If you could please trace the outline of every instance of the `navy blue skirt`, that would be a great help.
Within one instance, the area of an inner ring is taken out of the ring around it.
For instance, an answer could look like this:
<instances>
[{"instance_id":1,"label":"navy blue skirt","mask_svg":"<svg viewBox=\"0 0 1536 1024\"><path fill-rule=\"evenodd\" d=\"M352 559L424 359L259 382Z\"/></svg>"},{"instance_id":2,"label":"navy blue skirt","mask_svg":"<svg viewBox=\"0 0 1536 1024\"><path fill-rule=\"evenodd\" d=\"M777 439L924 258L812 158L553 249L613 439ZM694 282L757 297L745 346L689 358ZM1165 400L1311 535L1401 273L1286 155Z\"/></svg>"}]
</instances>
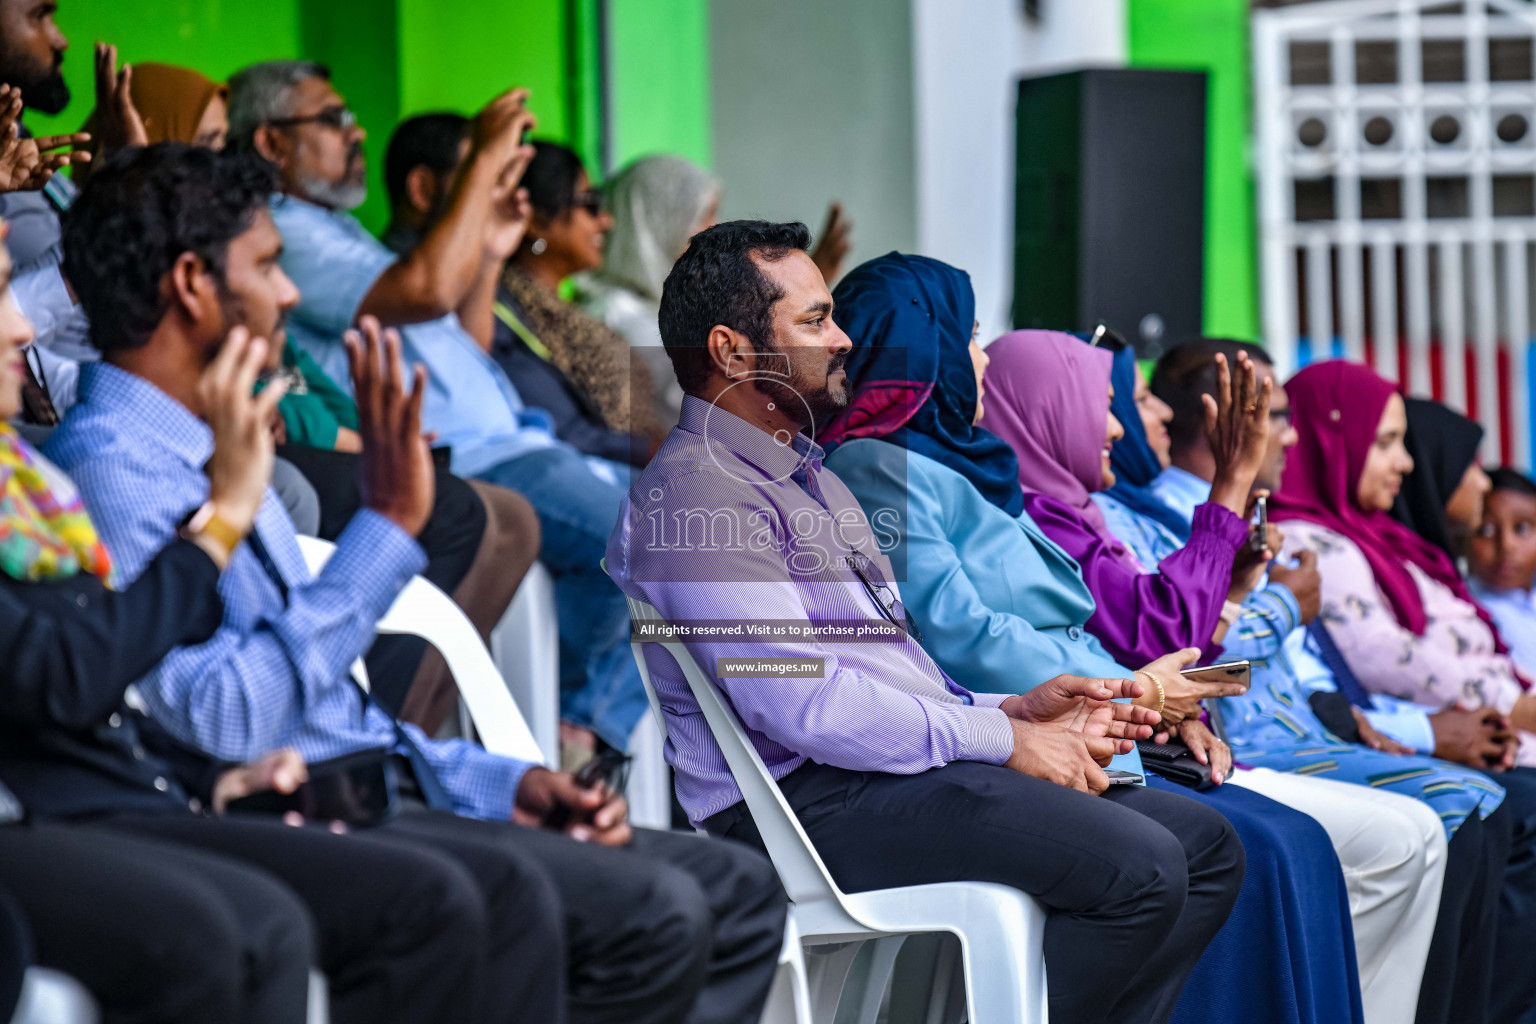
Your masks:
<instances>
[{"instance_id":1,"label":"navy blue skirt","mask_svg":"<svg viewBox=\"0 0 1536 1024\"><path fill-rule=\"evenodd\" d=\"M1148 773L1147 785L1194 799L1217 810L1233 825L1247 852L1247 870L1234 910L1194 968L1171 1018L1171 1024L1207 1024L1230 1021L1251 1024L1363 1024L1363 1014L1347 893L1337 857L1325 830L1311 817L1241 787L1226 785L1200 793Z\"/></svg>"}]
</instances>

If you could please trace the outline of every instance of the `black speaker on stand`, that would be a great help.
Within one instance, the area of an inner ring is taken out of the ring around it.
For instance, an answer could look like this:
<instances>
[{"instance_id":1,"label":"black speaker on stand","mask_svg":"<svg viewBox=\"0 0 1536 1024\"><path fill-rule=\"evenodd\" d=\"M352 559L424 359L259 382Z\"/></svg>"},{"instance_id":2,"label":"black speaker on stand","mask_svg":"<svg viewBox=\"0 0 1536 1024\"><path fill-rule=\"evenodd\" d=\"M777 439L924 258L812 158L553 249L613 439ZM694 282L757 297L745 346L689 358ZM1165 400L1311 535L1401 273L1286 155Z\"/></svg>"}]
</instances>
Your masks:
<instances>
[{"instance_id":1,"label":"black speaker on stand","mask_svg":"<svg viewBox=\"0 0 1536 1024\"><path fill-rule=\"evenodd\" d=\"M1015 326L1086 331L1103 322L1133 343L1142 357L1154 358L1173 343L1201 333L1203 301L1206 107L1206 75L1202 72L1125 69L1094 69L1021 80L1017 108L1016 209L1013 318Z\"/></svg>"}]
</instances>

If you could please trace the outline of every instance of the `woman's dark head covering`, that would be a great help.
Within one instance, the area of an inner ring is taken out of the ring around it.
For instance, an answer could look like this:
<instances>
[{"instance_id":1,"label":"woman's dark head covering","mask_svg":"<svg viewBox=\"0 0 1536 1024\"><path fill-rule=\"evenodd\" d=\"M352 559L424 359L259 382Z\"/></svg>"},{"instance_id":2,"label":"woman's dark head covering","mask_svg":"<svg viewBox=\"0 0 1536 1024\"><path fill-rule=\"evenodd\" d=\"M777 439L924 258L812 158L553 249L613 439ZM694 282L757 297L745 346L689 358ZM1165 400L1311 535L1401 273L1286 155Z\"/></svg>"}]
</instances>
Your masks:
<instances>
[{"instance_id":1,"label":"woman's dark head covering","mask_svg":"<svg viewBox=\"0 0 1536 1024\"><path fill-rule=\"evenodd\" d=\"M834 291L834 319L854 342L846 366L850 403L818 431L817 441L830 451L852 438L880 438L931 458L965 476L989 501L1016 517L1023 509L1016 457L1005 442L973 424L978 398L976 375L968 350L975 323L975 298L967 273L931 258L892 252L860 265L845 276Z\"/></svg>"},{"instance_id":2,"label":"woman's dark head covering","mask_svg":"<svg viewBox=\"0 0 1536 1024\"><path fill-rule=\"evenodd\" d=\"M1110 408L1124 429L1124 436L1111 447L1111 463L1117 482L1106 493L1135 512L1155 520L1181 540L1188 540L1191 525L1179 512L1157 497L1151 488L1152 481L1163 471L1163 466L1149 443L1135 396L1138 379L1135 351L1127 345L1115 354L1111 376L1114 392Z\"/></svg>"},{"instance_id":3,"label":"woman's dark head covering","mask_svg":"<svg viewBox=\"0 0 1536 1024\"><path fill-rule=\"evenodd\" d=\"M1405 404L1408 426L1405 442L1414 463L1414 470L1404 478L1402 490L1392 510L1392 515L1423 538L1443 550L1454 559L1457 555L1453 534L1445 512L1446 505L1477 456L1485 432L1479 424L1436 401L1408 397Z\"/></svg>"}]
</instances>

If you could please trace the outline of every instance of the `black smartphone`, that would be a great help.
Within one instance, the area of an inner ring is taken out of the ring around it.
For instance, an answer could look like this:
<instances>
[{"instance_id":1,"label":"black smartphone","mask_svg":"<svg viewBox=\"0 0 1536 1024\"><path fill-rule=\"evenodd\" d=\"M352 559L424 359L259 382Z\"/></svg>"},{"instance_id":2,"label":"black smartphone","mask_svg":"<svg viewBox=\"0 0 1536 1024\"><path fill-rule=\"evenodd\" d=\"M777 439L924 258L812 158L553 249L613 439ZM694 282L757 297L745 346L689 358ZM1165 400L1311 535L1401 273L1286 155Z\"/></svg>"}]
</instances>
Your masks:
<instances>
[{"instance_id":1,"label":"black smartphone","mask_svg":"<svg viewBox=\"0 0 1536 1024\"><path fill-rule=\"evenodd\" d=\"M606 750L595 755L573 775L573 780L580 789L587 790L605 784L616 793L624 790L624 778L630 757L614 750ZM572 821L575 809L565 804L557 803L546 812L541 822L543 827L556 830L564 830Z\"/></svg>"},{"instance_id":2,"label":"black smartphone","mask_svg":"<svg viewBox=\"0 0 1536 1024\"><path fill-rule=\"evenodd\" d=\"M386 821L399 810L398 774L393 758L386 751L367 751L357 755L349 755L311 766L309 779L290 795L268 790L231 801L226 809L230 813L280 815L297 810L306 820L327 822L338 821L354 827L366 827Z\"/></svg>"},{"instance_id":3,"label":"black smartphone","mask_svg":"<svg viewBox=\"0 0 1536 1024\"><path fill-rule=\"evenodd\" d=\"M1256 501L1256 518L1252 526L1248 541L1248 548L1255 553L1263 552L1267 545L1267 496L1259 496Z\"/></svg>"}]
</instances>

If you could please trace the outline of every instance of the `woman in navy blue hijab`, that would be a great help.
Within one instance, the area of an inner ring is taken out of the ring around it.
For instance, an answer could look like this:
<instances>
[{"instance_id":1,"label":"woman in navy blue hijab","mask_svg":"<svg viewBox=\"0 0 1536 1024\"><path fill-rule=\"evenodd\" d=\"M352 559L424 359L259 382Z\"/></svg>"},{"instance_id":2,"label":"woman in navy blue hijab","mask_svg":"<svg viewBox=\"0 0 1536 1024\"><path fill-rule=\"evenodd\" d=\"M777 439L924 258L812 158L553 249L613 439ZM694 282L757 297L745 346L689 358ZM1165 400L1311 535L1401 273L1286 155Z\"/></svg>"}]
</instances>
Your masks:
<instances>
[{"instance_id":1,"label":"woman in navy blue hijab","mask_svg":"<svg viewBox=\"0 0 1536 1024\"><path fill-rule=\"evenodd\" d=\"M1150 443L1137 399L1139 376L1134 349L1127 345L1115 354L1111 376L1114 392L1110 409L1124 428L1124 436L1111 448L1111 465L1117 481L1106 493L1134 512L1148 517L1165 527L1181 541L1188 541L1190 529L1186 518L1157 497L1150 486L1165 467Z\"/></svg>"},{"instance_id":2,"label":"woman in navy blue hijab","mask_svg":"<svg viewBox=\"0 0 1536 1024\"><path fill-rule=\"evenodd\" d=\"M893 252L857 267L842 279L834 292L836 321L855 342L844 369L852 392L849 405L818 432L817 440L829 453L843 442L857 438L882 439L928 457L962 474L992 503L1016 517L1024 508L1016 458L1011 448L996 435L973 425L980 396L969 349L977 330L974 295L968 273L928 257Z\"/></svg>"}]
</instances>

